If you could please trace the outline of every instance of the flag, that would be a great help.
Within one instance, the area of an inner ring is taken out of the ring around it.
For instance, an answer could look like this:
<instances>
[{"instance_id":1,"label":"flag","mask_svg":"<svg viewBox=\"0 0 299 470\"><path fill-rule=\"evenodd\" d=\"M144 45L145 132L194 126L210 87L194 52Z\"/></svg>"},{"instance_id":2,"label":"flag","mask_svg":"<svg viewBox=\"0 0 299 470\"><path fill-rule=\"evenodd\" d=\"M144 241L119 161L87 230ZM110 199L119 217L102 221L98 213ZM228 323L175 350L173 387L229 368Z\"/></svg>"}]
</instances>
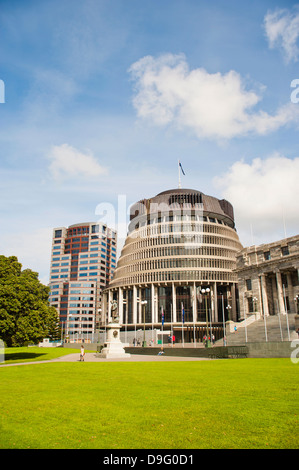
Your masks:
<instances>
[{"instance_id":1,"label":"flag","mask_svg":"<svg viewBox=\"0 0 299 470\"><path fill-rule=\"evenodd\" d=\"M182 321L184 324L185 318L185 313L183 303L181 304L182 308Z\"/></svg>"},{"instance_id":2,"label":"flag","mask_svg":"<svg viewBox=\"0 0 299 470\"><path fill-rule=\"evenodd\" d=\"M161 307L162 313L162 327L164 324L164 312L163 307Z\"/></svg>"},{"instance_id":3,"label":"flag","mask_svg":"<svg viewBox=\"0 0 299 470\"><path fill-rule=\"evenodd\" d=\"M179 167L180 167L183 174L184 176L185 174L185 173L181 164L179 160Z\"/></svg>"}]
</instances>

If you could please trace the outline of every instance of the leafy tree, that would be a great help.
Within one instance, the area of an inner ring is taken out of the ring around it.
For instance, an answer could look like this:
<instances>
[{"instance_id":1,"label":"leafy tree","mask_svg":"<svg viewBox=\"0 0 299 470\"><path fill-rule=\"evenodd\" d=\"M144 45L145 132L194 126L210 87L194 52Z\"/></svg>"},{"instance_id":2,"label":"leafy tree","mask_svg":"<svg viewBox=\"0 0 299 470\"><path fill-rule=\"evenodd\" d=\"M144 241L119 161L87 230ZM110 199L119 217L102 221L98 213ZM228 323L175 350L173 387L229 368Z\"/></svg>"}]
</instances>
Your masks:
<instances>
[{"instance_id":1,"label":"leafy tree","mask_svg":"<svg viewBox=\"0 0 299 470\"><path fill-rule=\"evenodd\" d=\"M20 346L30 342L36 343L47 337L51 339L59 339L58 314L56 309L50 306L48 300L50 289L38 281L38 273L34 272L29 269L22 270L22 266L15 256L6 257L0 254L0 338L9 346Z\"/></svg>"}]
</instances>

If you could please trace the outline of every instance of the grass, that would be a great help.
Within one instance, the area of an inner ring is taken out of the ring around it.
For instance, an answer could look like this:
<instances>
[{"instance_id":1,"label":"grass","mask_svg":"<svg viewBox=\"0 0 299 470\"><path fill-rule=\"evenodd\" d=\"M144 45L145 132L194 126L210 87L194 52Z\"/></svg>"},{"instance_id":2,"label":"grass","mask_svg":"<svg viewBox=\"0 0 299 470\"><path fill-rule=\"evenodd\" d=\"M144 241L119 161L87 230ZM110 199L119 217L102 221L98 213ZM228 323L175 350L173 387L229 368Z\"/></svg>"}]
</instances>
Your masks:
<instances>
[{"instance_id":1,"label":"grass","mask_svg":"<svg viewBox=\"0 0 299 470\"><path fill-rule=\"evenodd\" d=\"M78 448L117 449L187 449L220 448L232 449L271 448L298 448L298 366L287 359L238 359L228 360L193 362L144 362L119 363L115 362L85 363L55 363L0 368L0 396L1 412L0 449L15 448L72 449Z\"/></svg>"},{"instance_id":2,"label":"grass","mask_svg":"<svg viewBox=\"0 0 299 470\"><path fill-rule=\"evenodd\" d=\"M76 349L72 349L56 347L47 347L17 347L5 348L5 364L21 363L26 362L46 361L70 354L76 353L80 354L80 348Z\"/></svg>"}]
</instances>

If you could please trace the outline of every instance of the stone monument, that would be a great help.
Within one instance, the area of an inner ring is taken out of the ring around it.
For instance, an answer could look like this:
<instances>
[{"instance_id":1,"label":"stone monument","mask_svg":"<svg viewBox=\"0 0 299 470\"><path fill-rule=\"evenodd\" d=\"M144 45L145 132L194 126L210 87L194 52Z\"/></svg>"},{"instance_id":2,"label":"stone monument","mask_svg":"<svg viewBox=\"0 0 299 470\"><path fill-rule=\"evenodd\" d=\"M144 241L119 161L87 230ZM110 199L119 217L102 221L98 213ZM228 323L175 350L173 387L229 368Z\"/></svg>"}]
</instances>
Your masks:
<instances>
[{"instance_id":1,"label":"stone monument","mask_svg":"<svg viewBox=\"0 0 299 470\"><path fill-rule=\"evenodd\" d=\"M106 358L126 358L130 357L130 354L126 353L122 344L120 340L120 332L121 326L119 322L119 318L117 312L117 302L112 300L111 305L112 321L106 326L107 332L107 339L101 351L97 353L97 357Z\"/></svg>"}]
</instances>

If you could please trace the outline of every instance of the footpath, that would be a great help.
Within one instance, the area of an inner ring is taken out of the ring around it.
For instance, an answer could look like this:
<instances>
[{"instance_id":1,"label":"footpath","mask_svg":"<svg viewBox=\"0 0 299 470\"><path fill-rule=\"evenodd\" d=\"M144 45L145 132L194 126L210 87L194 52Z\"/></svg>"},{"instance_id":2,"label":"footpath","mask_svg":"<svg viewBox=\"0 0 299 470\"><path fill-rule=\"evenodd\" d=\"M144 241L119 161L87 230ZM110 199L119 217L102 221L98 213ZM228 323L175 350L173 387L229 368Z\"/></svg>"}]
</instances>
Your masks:
<instances>
[{"instance_id":1,"label":"footpath","mask_svg":"<svg viewBox=\"0 0 299 470\"><path fill-rule=\"evenodd\" d=\"M131 355L127 357L117 358L101 358L96 356L96 353L85 353L84 362L88 363L103 362L159 362L182 361L198 361L213 360L209 358L193 357L184 357L161 355ZM5 364L5 362L0 364L0 367L4 367L26 365L31 365L44 363L63 362L80 362L80 358L79 353L74 353L50 360L40 361L23 362L17 363Z\"/></svg>"}]
</instances>

